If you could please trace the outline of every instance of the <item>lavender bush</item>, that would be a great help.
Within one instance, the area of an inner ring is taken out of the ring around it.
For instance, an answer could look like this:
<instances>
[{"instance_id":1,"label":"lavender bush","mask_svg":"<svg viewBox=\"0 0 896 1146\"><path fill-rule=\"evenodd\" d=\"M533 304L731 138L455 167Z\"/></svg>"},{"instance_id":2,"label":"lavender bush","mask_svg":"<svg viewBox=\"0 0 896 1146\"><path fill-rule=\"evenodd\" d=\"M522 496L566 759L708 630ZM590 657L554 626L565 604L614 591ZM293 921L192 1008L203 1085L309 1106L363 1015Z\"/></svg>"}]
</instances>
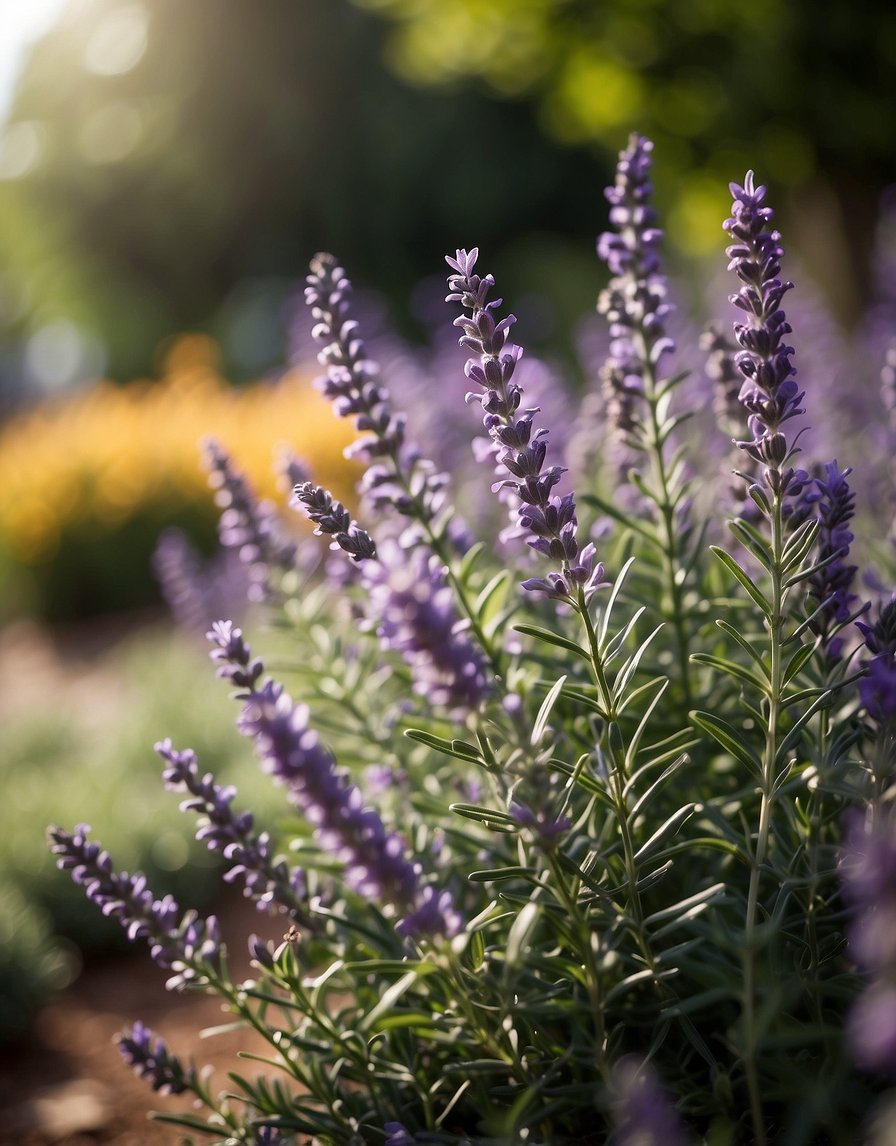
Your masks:
<instances>
[{"instance_id":1,"label":"lavender bush","mask_svg":"<svg viewBox=\"0 0 896 1146\"><path fill-rule=\"evenodd\" d=\"M198 835L227 862L226 877L277 919L275 941L249 936L252 977L233 979L217 922L154 895L141 874L120 873L86 826L50 829L52 851L100 909L148 946L173 988L210 991L269 1047L260 1075L234 1074L222 1089L139 1022L120 1038L123 1057L158 1090L192 1095L193 1111L159 1116L223 1143L638 1143L856 1143L896 1067L896 927L891 886L896 840L892 803L896 740L896 598L865 605L850 552L855 502L849 478L867 459L814 455L811 378L801 379L791 346L781 240L754 174L733 185L727 252L735 322L702 341L720 385L734 463L709 497L687 423L694 410L681 368L652 197L650 141L632 136L608 193L611 229L597 243L611 277L597 304L611 336L599 383L607 415L587 453L613 462L574 490L540 409L526 397L511 315L472 249L450 255L447 302L467 358L468 399L485 431L480 499L503 500L504 536L473 537L455 508L451 478L417 446L360 334L346 273L330 254L314 258L306 294L327 396L360 433L354 453L367 463L358 509L349 511L293 461L294 502L329 547L322 576L287 543L218 443L207 450L223 513L221 539L247 563L252 591L288 635L292 652L272 673L230 619L210 625L211 658L238 705L237 724L294 811L278 832L263 826L188 748L160 741L164 780L198 819Z\"/></svg>"}]
</instances>

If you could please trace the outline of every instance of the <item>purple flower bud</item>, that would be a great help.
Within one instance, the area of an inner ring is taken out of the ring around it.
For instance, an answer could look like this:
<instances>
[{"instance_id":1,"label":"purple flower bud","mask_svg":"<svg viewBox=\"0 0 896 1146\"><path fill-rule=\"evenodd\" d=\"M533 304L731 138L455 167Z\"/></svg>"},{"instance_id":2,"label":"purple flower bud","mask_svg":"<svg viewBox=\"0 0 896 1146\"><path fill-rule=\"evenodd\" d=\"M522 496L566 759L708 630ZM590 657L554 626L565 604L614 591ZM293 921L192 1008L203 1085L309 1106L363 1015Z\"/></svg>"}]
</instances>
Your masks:
<instances>
[{"instance_id":1,"label":"purple flower bud","mask_svg":"<svg viewBox=\"0 0 896 1146\"><path fill-rule=\"evenodd\" d=\"M194 1067L184 1068L177 1057L170 1052L161 1037L154 1036L151 1030L138 1021L119 1035L117 1041L121 1054L138 1075L150 1082L153 1090L165 1094L178 1094L194 1089L196 1074Z\"/></svg>"},{"instance_id":2,"label":"purple flower bud","mask_svg":"<svg viewBox=\"0 0 896 1146\"><path fill-rule=\"evenodd\" d=\"M376 547L369 534L353 521L342 503L335 500L330 492L305 480L294 487L294 497L304 508L309 519L316 524L315 534L334 536L334 541L331 548L344 550L354 561L361 561L376 556Z\"/></svg>"},{"instance_id":3,"label":"purple flower bud","mask_svg":"<svg viewBox=\"0 0 896 1146\"><path fill-rule=\"evenodd\" d=\"M367 358L363 342L357 335L357 323L350 317L351 283L332 254L320 253L312 260L304 297L314 319L313 338L322 347L317 358L328 372L316 382L323 393L333 401L336 412L343 417L355 417L357 428L366 434L346 450L347 456L360 456L370 464L361 483L362 492L368 495L373 506L390 506L401 514L430 523L444 504L443 489L448 479L423 458L417 448L406 441L406 416L392 412L388 391L376 381L379 373L379 366Z\"/></svg>"}]
</instances>

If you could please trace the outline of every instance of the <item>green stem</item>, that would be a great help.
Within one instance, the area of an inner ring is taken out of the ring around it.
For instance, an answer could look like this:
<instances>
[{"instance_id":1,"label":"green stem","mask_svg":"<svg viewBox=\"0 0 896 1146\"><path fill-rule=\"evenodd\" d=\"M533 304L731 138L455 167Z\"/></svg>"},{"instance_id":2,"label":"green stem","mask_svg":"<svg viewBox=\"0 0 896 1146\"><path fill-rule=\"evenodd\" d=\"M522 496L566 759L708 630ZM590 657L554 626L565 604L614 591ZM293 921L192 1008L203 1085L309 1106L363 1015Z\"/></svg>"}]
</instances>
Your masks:
<instances>
[{"instance_id":1,"label":"green stem","mask_svg":"<svg viewBox=\"0 0 896 1146\"><path fill-rule=\"evenodd\" d=\"M656 504L660 514L663 533L662 552L664 573L671 605L664 619L671 619L675 639L678 662L678 674L684 694L683 699L686 709L692 708L693 691L691 681L690 643L684 603L684 585L677 575L683 566L681 536L676 529L676 500L673 495L664 449L663 421L659 408L664 396L659 394L660 385L652 358L651 342L643 328L638 332L641 344L640 355L643 363L644 395L650 415L646 440L646 451L652 459L656 475L656 487L659 497Z\"/></svg>"},{"instance_id":2,"label":"green stem","mask_svg":"<svg viewBox=\"0 0 896 1146\"><path fill-rule=\"evenodd\" d=\"M760 814L755 846L752 856L744 929L743 968L743 1057L749 1095L755 1146L764 1146L766 1140L757 1064L760 1038L756 1026L756 979L758 910L762 871L768 855L771 833L779 728L783 687L783 636L785 591L782 578L783 526L782 499L776 492L770 517L771 531L771 612L767 619L769 646L768 714L760 784Z\"/></svg>"}]
</instances>

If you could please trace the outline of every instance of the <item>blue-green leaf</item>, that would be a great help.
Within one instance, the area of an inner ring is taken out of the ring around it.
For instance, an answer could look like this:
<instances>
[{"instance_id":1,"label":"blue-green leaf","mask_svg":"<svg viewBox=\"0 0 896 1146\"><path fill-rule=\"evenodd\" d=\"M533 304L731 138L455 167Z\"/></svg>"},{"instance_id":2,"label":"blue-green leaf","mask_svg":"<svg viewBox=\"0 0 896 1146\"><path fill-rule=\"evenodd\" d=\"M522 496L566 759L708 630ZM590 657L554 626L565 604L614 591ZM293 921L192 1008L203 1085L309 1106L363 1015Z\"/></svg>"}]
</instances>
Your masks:
<instances>
[{"instance_id":1,"label":"blue-green leaf","mask_svg":"<svg viewBox=\"0 0 896 1146\"><path fill-rule=\"evenodd\" d=\"M735 559L723 549L717 546L710 546L711 551L725 566L744 588L752 599L760 608L767 617L771 614L772 608L770 603L762 592L749 576L738 564Z\"/></svg>"},{"instance_id":2,"label":"blue-green leaf","mask_svg":"<svg viewBox=\"0 0 896 1146\"><path fill-rule=\"evenodd\" d=\"M743 734L723 719L707 712L695 710L690 713L691 721L708 734L733 757L760 774L762 770L760 760L744 742Z\"/></svg>"}]
</instances>

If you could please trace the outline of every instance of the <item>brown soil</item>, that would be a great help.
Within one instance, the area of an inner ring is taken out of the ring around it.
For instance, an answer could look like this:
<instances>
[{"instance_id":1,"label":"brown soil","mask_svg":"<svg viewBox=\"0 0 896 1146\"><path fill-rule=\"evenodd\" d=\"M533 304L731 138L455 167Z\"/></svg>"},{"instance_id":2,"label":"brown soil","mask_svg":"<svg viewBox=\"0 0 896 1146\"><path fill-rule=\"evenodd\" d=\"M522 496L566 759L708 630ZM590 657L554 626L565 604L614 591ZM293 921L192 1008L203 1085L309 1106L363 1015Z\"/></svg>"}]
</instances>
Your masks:
<instances>
[{"instance_id":1,"label":"brown soil","mask_svg":"<svg viewBox=\"0 0 896 1146\"><path fill-rule=\"evenodd\" d=\"M228 1089L227 1070L237 1070L253 1078L262 1068L258 1063L239 1061L239 1050L265 1051L265 1045L245 1029L200 1039L199 1030L228 1022L217 997L165 991L165 973L154 965L145 950L128 956L95 963L42 1011L26 1043L0 1056L0 1143L12 1146L87 1146L113 1142L119 1146L175 1146L188 1131L149 1118L148 1111L190 1111L190 1096L159 1096L127 1066L114 1042L115 1034L138 1019L162 1036L169 1048L183 1060L214 1066L213 1091ZM252 931L279 940L278 924L257 913L249 902L237 898L222 906L222 925L231 938L230 949L237 976L249 974L248 965L239 966L239 958Z\"/></svg>"}]
</instances>

